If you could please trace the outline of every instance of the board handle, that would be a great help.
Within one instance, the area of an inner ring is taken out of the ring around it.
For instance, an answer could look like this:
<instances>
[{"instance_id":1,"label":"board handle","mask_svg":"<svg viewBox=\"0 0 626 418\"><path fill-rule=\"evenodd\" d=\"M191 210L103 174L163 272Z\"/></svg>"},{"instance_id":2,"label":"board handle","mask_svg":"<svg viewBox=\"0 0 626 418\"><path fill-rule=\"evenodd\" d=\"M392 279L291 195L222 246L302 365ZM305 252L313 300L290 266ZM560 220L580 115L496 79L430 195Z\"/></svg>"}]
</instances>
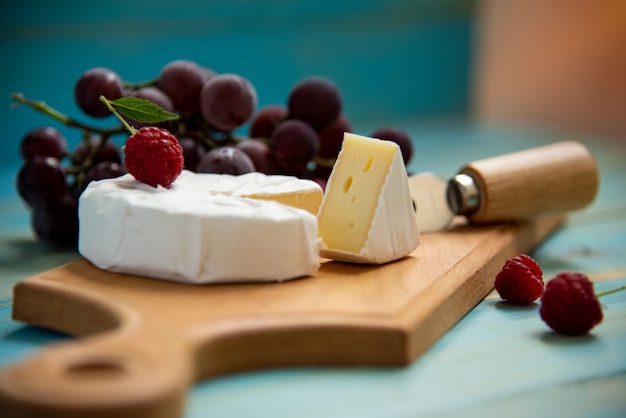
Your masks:
<instances>
[{"instance_id":1,"label":"board handle","mask_svg":"<svg viewBox=\"0 0 626 418\"><path fill-rule=\"evenodd\" d=\"M540 215L562 213L583 208L592 202L597 193L599 182L598 167L592 155L584 145L575 141L565 141L557 143L477 161L465 165L449 183L447 194L450 207L457 214L466 216L472 223L482 223L506 220L524 220Z\"/></svg>"},{"instance_id":2,"label":"board handle","mask_svg":"<svg viewBox=\"0 0 626 418\"><path fill-rule=\"evenodd\" d=\"M68 418L77 417L104 418L121 417L171 418L182 414L186 392L190 384L190 370L186 360L190 357L181 351L181 346L172 340L164 339L154 340L148 335L133 335L129 338L118 332L114 332L89 339L66 343L44 350L41 354L5 369L0 376L0 409L3 417L17 417ZM136 342L142 340L142 344Z\"/></svg>"}]
</instances>

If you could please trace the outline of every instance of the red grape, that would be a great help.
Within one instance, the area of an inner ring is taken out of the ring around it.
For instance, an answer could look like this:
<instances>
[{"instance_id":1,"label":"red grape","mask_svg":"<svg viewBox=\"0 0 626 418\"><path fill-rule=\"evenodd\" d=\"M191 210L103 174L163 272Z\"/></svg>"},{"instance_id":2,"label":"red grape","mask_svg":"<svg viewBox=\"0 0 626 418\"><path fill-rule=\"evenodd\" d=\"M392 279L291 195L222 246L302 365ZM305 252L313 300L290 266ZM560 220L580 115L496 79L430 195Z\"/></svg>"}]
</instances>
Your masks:
<instances>
[{"instance_id":1,"label":"red grape","mask_svg":"<svg viewBox=\"0 0 626 418\"><path fill-rule=\"evenodd\" d=\"M404 163L407 164L411 159L413 150L412 143L410 136L404 131L398 128L394 127L385 127L375 130L370 136L379 139L392 141L398 144L401 150L403 158Z\"/></svg>"},{"instance_id":2,"label":"red grape","mask_svg":"<svg viewBox=\"0 0 626 418\"><path fill-rule=\"evenodd\" d=\"M205 150L202 144L192 138L186 137L179 137L178 141L181 146L183 150L184 164L184 168L190 171L197 171L197 167L200 162L205 154Z\"/></svg>"},{"instance_id":3,"label":"red grape","mask_svg":"<svg viewBox=\"0 0 626 418\"><path fill-rule=\"evenodd\" d=\"M100 118L112 115L109 109L98 99L102 95L111 101L122 97L123 93L123 84L119 75L110 69L98 67L89 70L82 74L77 81L74 88L74 98L79 107L86 113L91 116Z\"/></svg>"},{"instance_id":4,"label":"red grape","mask_svg":"<svg viewBox=\"0 0 626 418\"><path fill-rule=\"evenodd\" d=\"M18 192L23 199L32 207L42 207L49 206L61 200L66 193L67 189L65 174L59 160L51 157L37 156L26 162L19 171L17 177L16 184Z\"/></svg>"},{"instance_id":5,"label":"red grape","mask_svg":"<svg viewBox=\"0 0 626 418\"><path fill-rule=\"evenodd\" d=\"M329 80L323 77L309 77L296 84L290 92L288 96L288 102L289 118L302 120L309 124L317 131L319 131L327 127L337 119L341 113L342 103L338 88Z\"/></svg>"},{"instance_id":6,"label":"red grape","mask_svg":"<svg viewBox=\"0 0 626 418\"><path fill-rule=\"evenodd\" d=\"M214 128L225 132L229 132L243 125L253 114L257 104L257 94L255 89L251 83L245 78L234 74L221 74L213 77L206 83L202 89L200 96L200 109L205 120Z\"/></svg>"},{"instance_id":7,"label":"red grape","mask_svg":"<svg viewBox=\"0 0 626 418\"><path fill-rule=\"evenodd\" d=\"M327 159L336 158L341 148L345 131L346 132L351 132L351 126L347 118L342 114L329 126L321 131L318 132L319 144L319 149L317 155L322 158Z\"/></svg>"},{"instance_id":8,"label":"red grape","mask_svg":"<svg viewBox=\"0 0 626 418\"><path fill-rule=\"evenodd\" d=\"M104 161L95 165L85 172L85 176L82 182L81 186L81 190L84 190L91 181L95 181L105 179L115 178L127 173L123 166L117 163L112 162L108 161Z\"/></svg>"},{"instance_id":9,"label":"red grape","mask_svg":"<svg viewBox=\"0 0 626 418\"><path fill-rule=\"evenodd\" d=\"M197 167L197 173L206 173L227 174L238 175L256 171L252 161L245 152L235 147L229 146L214 148L205 155Z\"/></svg>"},{"instance_id":10,"label":"red grape","mask_svg":"<svg viewBox=\"0 0 626 418\"><path fill-rule=\"evenodd\" d=\"M316 154L319 146L317 136L315 132L309 125L302 121L298 120L287 120L280 125L274 132L272 136L272 143L271 147L275 160L283 171L290 168L299 169L309 163Z\"/></svg>"},{"instance_id":11,"label":"red grape","mask_svg":"<svg viewBox=\"0 0 626 418\"><path fill-rule=\"evenodd\" d=\"M216 72L208 67L200 66L200 73L202 78L203 84L207 82L208 80L216 75Z\"/></svg>"},{"instance_id":12,"label":"red grape","mask_svg":"<svg viewBox=\"0 0 626 418\"><path fill-rule=\"evenodd\" d=\"M268 105L259 110L259 111L252 119L249 131L249 136L253 138L262 138L269 139L276 128L287 116L287 110L284 106L275 104L276 105Z\"/></svg>"},{"instance_id":13,"label":"red grape","mask_svg":"<svg viewBox=\"0 0 626 418\"><path fill-rule=\"evenodd\" d=\"M94 137L87 144L87 141L82 141L78 143L73 152L71 157L73 164L80 166L84 164L87 158L91 156L92 160L90 166L100 162L107 161L117 163L121 163L121 154L119 148L112 141L108 140L101 146L100 145L102 139L98 137ZM96 153L93 155L90 153Z\"/></svg>"},{"instance_id":14,"label":"red grape","mask_svg":"<svg viewBox=\"0 0 626 418\"><path fill-rule=\"evenodd\" d=\"M311 177L311 180L316 182L322 189L324 192L326 189L327 183L327 179L316 177Z\"/></svg>"},{"instance_id":15,"label":"red grape","mask_svg":"<svg viewBox=\"0 0 626 418\"><path fill-rule=\"evenodd\" d=\"M272 159L272 155L270 147L263 141L256 139L250 139L239 142L236 146L239 149L245 152L249 156L253 163L256 171L266 174L272 174L275 170L275 165Z\"/></svg>"},{"instance_id":16,"label":"red grape","mask_svg":"<svg viewBox=\"0 0 626 418\"><path fill-rule=\"evenodd\" d=\"M64 136L56 129L52 127L40 127L30 131L25 135L20 144L20 151L21 155L24 160L29 160L39 155L61 159L67 154L68 148L67 142Z\"/></svg>"},{"instance_id":17,"label":"red grape","mask_svg":"<svg viewBox=\"0 0 626 418\"><path fill-rule=\"evenodd\" d=\"M40 241L51 247L60 248L74 247L78 241L78 230L79 226L78 213L78 204L76 199L68 193L64 196L62 200L52 206L44 207L35 207L32 212L31 219L32 228L35 234Z\"/></svg>"},{"instance_id":18,"label":"red grape","mask_svg":"<svg viewBox=\"0 0 626 418\"><path fill-rule=\"evenodd\" d=\"M316 166L311 174L312 179L313 178L317 178L321 179L328 180L329 177L332 171L333 166L326 166L317 164Z\"/></svg>"},{"instance_id":19,"label":"red grape","mask_svg":"<svg viewBox=\"0 0 626 418\"><path fill-rule=\"evenodd\" d=\"M279 168L278 172L279 174L293 176L304 179L308 179L311 177L311 173L309 169L308 164L291 164L288 166L283 166Z\"/></svg>"},{"instance_id":20,"label":"red grape","mask_svg":"<svg viewBox=\"0 0 626 418\"><path fill-rule=\"evenodd\" d=\"M175 109L184 114L192 113L198 110L199 106L199 97L205 80L206 74L202 68L194 62L186 60L177 60L169 63L162 68L158 78L158 87L171 98Z\"/></svg>"}]
</instances>

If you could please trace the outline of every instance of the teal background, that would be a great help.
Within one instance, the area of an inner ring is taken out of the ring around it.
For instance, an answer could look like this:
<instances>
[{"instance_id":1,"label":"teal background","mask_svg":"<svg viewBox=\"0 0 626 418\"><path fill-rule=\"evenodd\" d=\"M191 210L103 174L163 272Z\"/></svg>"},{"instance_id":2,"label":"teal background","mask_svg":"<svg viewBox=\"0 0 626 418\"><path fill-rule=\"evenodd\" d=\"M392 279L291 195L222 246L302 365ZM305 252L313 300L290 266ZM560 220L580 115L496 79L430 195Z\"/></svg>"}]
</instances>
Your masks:
<instances>
[{"instance_id":1,"label":"teal background","mask_svg":"<svg viewBox=\"0 0 626 418\"><path fill-rule=\"evenodd\" d=\"M59 128L58 123L25 107L11 108L10 93L19 91L29 98L42 101L75 118L100 125L111 126L115 120L90 120L73 103L73 86L80 74L91 67L104 66L117 71L124 80L137 82L154 78L165 64L176 59L190 59L221 73L238 73L250 79L258 91L260 105L285 102L289 90L299 79L311 75L323 75L332 79L342 90L345 114L353 121L354 131L364 134L373 126L397 123L404 118L427 117L464 113L468 110L471 70L472 20L473 2L465 0L344 0L290 1L286 0L148 1L135 0L102 2L25 0L17 2L3 2L0 8L0 54L2 58L0 84L1 123L4 135L0 145L0 160L17 163L19 140L30 128L51 123ZM74 129L62 129L71 145L78 141L79 133Z\"/></svg>"}]
</instances>

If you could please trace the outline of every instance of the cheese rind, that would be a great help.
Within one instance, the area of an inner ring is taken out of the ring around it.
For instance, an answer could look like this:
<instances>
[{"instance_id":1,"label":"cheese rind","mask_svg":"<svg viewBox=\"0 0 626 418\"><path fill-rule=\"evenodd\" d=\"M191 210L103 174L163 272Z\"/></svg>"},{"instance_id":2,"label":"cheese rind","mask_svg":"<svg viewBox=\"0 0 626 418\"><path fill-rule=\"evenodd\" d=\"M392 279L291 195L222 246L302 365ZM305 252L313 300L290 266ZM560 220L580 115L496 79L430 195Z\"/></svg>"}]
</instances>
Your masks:
<instances>
[{"instance_id":1,"label":"cheese rind","mask_svg":"<svg viewBox=\"0 0 626 418\"><path fill-rule=\"evenodd\" d=\"M269 179L267 188L263 187L263 175L255 177L256 187L246 183L251 179L242 179L235 176L199 175L184 171L169 189L151 187L137 181L130 175L90 183L79 199L79 252L97 267L110 271L190 283L242 282L247 281L280 281L313 274L319 267L319 248L316 217L307 211L268 200L253 199L239 196L254 191L269 196L280 196L280 186L275 179ZM292 179L282 179L290 183L284 190L288 193L298 193L297 183ZM299 183L302 190L310 189L312 181Z\"/></svg>"},{"instance_id":2,"label":"cheese rind","mask_svg":"<svg viewBox=\"0 0 626 418\"><path fill-rule=\"evenodd\" d=\"M318 215L319 234L322 241L320 253L323 257L344 261L360 263L381 264L401 258L411 253L420 244L419 233L408 184L408 179L399 147L396 143L346 133L340 153L328 181L325 194Z\"/></svg>"}]
</instances>

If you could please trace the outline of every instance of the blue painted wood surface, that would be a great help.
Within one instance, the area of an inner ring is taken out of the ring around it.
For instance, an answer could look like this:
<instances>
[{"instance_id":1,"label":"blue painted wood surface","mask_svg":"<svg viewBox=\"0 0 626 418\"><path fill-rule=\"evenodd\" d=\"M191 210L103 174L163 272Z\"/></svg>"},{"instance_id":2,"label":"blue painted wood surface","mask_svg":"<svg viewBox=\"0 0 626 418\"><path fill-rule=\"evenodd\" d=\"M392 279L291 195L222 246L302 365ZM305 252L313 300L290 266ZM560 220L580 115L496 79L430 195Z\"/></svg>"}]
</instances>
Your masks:
<instances>
[{"instance_id":1,"label":"blue painted wood surface","mask_svg":"<svg viewBox=\"0 0 626 418\"><path fill-rule=\"evenodd\" d=\"M18 168L17 143L27 129L50 121L25 108L7 110L9 94L15 90L49 102L72 114L79 114L71 100L71 86L80 72L96 64L116 68L130 80L148 79L161 66L173 58L195 59L220 71L240 72L252 79L259 91L261 103L282 102L289 87L304 74L323 73L335 79L342 88L355 132L365 134L381 124L394 123L405 128L413 137L416 152L409 168L413 171L433 171L448 177L467 161L566 139L577 139L589 146L599 162L601 181L599 195L591 207L571 215L567 223L532 253L550 277L563 269L587 272L600 291L626 284L626 144L606 141L599 136L531 126L484 126L462 115L468 110L469 37L472 31L467 2L338 1L300 2L205 1L176 2L176 9L162 0L154 0L146 9L140 1L97 3L32 1L0 6L0 52L3 57L0 96L8 100L0 116L5 136L0 147L0 368L68 336L11 321L12 287L19 280L77 258L76 252L53 252L32 240L28 212L14 191L14 178ZM606 318L588 337L564 338L550 332L537 315L538 304L525 308L510 308L493 295L481 303L433 347L408 367L396 369L300 368L244 373L199 383L190 393L186 417L415 417L559 416L578 417L624 417L626 410L626 291L602 298Z\"/></svg>"}]
</instances>

